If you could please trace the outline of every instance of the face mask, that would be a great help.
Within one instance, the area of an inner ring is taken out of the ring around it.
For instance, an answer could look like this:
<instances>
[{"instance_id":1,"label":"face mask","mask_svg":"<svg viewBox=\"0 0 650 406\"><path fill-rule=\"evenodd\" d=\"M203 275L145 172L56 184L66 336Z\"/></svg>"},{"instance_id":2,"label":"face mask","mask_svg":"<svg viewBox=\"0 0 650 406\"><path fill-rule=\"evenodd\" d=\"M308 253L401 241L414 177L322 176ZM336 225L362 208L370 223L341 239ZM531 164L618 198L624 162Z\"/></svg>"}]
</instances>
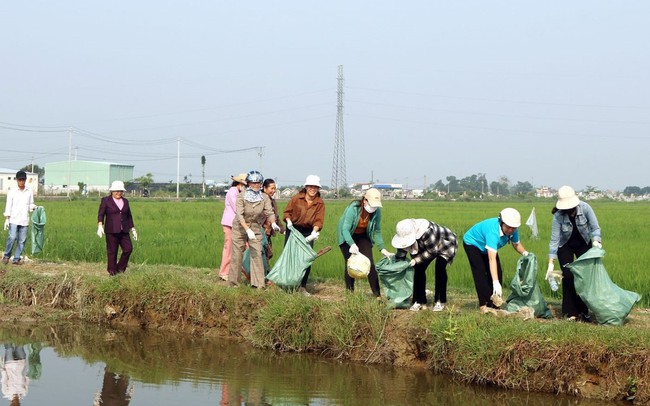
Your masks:
<instances>
[{"instance_id":1,"label":"face mask","mask_svg":"<svg viewBox=\"0 0 650 406\"><path fill-rule=\"evenodd\" d=\"M370 205L366 204L365 206L364 204L364 209L369 213L373 213L378 209L375 207L371 207Z\"/></svg>"}]
</instances>

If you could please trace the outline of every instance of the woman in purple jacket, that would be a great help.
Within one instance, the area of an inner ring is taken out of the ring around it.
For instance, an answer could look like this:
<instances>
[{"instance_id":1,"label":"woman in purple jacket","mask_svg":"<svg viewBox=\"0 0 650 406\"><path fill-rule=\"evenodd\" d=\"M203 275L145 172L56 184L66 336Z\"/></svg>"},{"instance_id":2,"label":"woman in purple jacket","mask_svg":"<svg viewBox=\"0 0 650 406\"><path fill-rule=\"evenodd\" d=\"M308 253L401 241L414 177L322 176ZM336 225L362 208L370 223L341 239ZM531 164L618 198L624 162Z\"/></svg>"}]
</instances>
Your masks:
<instances>
[{"instance_id":1,"label":"woman in purple jacket","mask_svg":"<svg viewBox=\"0 0 650 406\"><path fill-rule=\"evenodd\" d=\"M137 241L137 232L134 226L129 204L127 199L123 198L123 194L126 190L122 181L113 181L109 190L112 195L102 198L98 213L98 225L97 234L99 238L106 236L107 257L108 261L107 269L109 274L113 276L119 273L125 272L128 264L129 258L132 252L132 243L130 238L129 231L133 234L133 239ZM121 247L122 252L118 263L117 259L118 247Z\"/></svg>"}]
</instances>

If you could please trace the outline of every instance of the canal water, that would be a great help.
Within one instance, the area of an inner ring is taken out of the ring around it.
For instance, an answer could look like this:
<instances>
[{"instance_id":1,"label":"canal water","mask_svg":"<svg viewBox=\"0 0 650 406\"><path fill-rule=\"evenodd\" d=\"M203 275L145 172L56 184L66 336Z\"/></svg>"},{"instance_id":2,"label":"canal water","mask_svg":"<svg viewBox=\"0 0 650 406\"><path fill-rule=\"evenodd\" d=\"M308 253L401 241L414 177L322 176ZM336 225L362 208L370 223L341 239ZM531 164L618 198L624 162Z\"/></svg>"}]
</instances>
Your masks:
<instances>
[{"instance_id":1,"label":"canal water","mask_svg":"<svg viewBox=\"0 0 650 406\"><path fill-rule=\"evenodd\" d=\"M417 369L385 367L323 359L312 355L282 354L259 350L232 341L136 329L120 330L97 325L43 326L28 328L4 323L0 328L0 356L2 368L2 399L0 405L63 405L67 406L132 405L160 406L165 405L421 405L601 405L612 404L544 394L531 394L458 384L448 378Z\"/></svg>"}]
</instances>

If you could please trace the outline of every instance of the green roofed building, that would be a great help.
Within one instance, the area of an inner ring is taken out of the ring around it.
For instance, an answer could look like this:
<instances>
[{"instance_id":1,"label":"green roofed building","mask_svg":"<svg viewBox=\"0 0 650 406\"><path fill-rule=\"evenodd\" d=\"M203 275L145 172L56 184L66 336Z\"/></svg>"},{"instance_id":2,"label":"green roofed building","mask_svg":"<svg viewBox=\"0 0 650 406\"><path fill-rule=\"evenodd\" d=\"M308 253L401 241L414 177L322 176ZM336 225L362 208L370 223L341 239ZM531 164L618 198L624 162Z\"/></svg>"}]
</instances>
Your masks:
<instances>
[{"instance_id":1,"label":"green roofed building","mask_svg":"<svg viewBox=\"0 0 650 406\"><path fill-rule=\"evenodd\" d=\"M133 180L134 166L120 163L72 160L68 161L54 162L45 164L44 186L46 193L56 192L64 192L68 190L73 191L79 191L79 183L85 184L88 192L97 191L107 191L113 181L117 180L128 182Z\"/></svg>"}]
</instances>

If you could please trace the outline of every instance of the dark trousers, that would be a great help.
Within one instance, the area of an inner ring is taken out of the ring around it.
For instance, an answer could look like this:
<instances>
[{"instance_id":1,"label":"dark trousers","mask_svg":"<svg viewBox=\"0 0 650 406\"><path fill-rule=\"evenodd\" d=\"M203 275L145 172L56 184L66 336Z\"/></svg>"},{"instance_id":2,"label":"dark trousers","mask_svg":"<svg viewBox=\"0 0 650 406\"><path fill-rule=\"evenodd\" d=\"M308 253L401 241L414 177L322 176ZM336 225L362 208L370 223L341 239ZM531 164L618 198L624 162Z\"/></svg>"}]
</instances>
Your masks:
<instances>
[{"instance_id":1,"label":"dark trousers","mask_svg":"<svg viewBox=\"0 0 650 406\"><path fill-rule=\"evenodd\" d=\"M301 287L306 288L308 280L311 270L311 265L305 271L305 273L301 282ZM305 237L309 236L313 229L305 228L300 228L293 226L298 231ZM286 229L284 247L287 243L291 232L288 228ZM310 240L309 244L313 249L314 241L311 241Z\"/></svg>"},{"instance_id":2,"label":"dark trousers","mask_svg":"<svg viewBox=\"0 0 650 406\"><path fill-rule=\"evenodd\" d=\"M479 303L479 307L486 306L495 308L495 306L490 299L493 291L492 277L490 273L488 254L483 252L474 246L463 243L463 246L468 258L472 272ZM497 266L498 280L502 285L502 270L498 253L496 257Z\"/></svg>"},{"instance_id":3,"label":"dark trousers","mask_svg":"<svg viewBox=\"0 0 650 406\"><path fill-rule=\"evenodd\" d=\"M129 259L133 249L131 240L128 232L122 232L118 233L106 233L107 262L108 260L107 269L110 275L114 275L121 272L125 272L128 264ZM118 247L120 247L122 251L119 261L117 261Z\"/></svg>"},{"instance_id":4,"label":"dark trousers","mask_svg":"<svg viewBox=\"0 0 650 406\"><path fill-rule=\"evenodd\" d=\"M574 261L574 259L582 255L590 249L589 245L585 244L584 246L574 247L570 247L566 245L558 248L557 254L559 263L561 267L563 277L562 280L562 315L565 317L586 317L588 314L588 308L578 295L576 291L574 277L570 269L564 266Z\"/></svg>"},{"instance_id":5,"label":"dark trousers","mask_svg":"<svg viewBox=\"0 0 650 406\"><path fill-rule=\"evenodd\" d=\"M427 304L426 291L426 270L430 264L435 258L435 291L434 300L445 304L447 300L446 294L447 280L448 279L446 269L448 262L446 259L438 256L433 258L429 261L419 264L414 267L413 286L413 292L412 303Z\"/></svg>"},{"instance_id":6,"label":"dark trousers","mask_svg":"<svg viewBox=\"0 0 650 406\"><path fill-rule=\"evenodd\" d=\"M371 263L368 279L373 294L376 298L380 296L380 289L379 282L372 254L372 242L364 232L359 234L353 234L352 236L355 243L359 249L360 253L369 258ZM349 291L354 291L355 279L349 276L347 272L347 261L351 255L349 251L350 246L345 242L339 246L344 258L344 276L346 287Z\"/></svg>"}]
</instances>

